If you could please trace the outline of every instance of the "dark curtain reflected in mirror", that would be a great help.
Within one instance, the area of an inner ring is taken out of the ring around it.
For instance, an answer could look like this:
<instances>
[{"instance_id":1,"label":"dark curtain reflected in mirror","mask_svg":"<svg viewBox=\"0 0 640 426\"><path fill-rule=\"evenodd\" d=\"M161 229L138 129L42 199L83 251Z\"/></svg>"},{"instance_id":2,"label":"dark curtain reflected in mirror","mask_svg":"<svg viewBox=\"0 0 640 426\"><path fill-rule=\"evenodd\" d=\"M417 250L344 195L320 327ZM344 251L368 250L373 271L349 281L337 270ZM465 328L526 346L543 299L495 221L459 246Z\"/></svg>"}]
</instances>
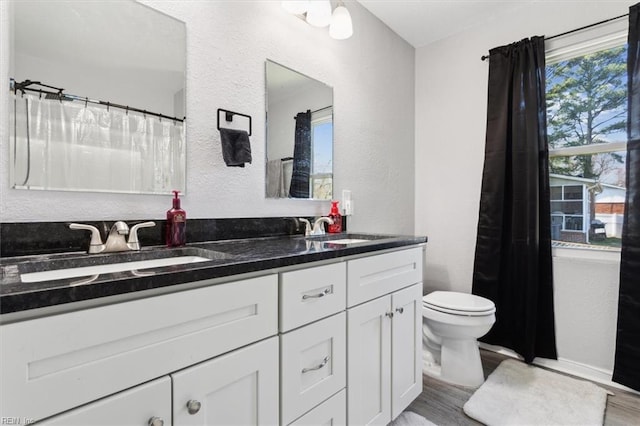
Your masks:
<instances>
[{"instance_id":1,"label":"dark curtain reflected in mirror","mask_svg":"<svg viewBox=\"0 0 640 426\"><path fill-rule=\"evenodd\" d=\"M311 110L304 112L298 113L295 118L295 139L293 161L293 168L289 195L293 198L309 198L310 194L310 180L311 158Z\"/></svg>"}]
</instances>

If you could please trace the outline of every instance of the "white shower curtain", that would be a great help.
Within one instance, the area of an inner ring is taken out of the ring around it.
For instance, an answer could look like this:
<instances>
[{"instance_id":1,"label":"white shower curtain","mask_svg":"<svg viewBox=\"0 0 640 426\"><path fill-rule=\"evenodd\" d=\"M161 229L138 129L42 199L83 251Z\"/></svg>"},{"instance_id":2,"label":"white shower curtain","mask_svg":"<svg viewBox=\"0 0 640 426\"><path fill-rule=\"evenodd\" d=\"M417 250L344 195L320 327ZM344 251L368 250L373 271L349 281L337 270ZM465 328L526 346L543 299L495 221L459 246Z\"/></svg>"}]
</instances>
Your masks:
<instances>
[{"instance_id":1,"label":"white shower curtain","mask_svg":"<svg viewBox=\"0 0 640 426\"><path fill-rule=\"evenodd\" d=\"M41 98L37 95L27 94L16 94L11 101L11 147L12 181L15 188L147 193L166 193L176 189L184 192L186 155L183 123L116 108L76 101L64 101Z\"/></svg>"}]
</instances>

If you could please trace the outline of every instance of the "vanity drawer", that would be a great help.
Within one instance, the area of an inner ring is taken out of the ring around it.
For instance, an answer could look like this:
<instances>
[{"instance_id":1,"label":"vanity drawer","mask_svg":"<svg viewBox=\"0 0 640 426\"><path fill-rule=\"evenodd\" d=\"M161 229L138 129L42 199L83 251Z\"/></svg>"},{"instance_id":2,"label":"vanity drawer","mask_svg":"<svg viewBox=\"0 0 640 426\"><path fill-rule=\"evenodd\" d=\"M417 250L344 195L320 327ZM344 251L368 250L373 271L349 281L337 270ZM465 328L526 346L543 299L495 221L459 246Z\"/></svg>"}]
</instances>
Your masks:
<instances>
[{"instance_id":1,"label":"vanity drawer","mask_svg":"<svg viewBox=\"0 0 640 426\"><path fill-rule=\"evenodd\" d=\"M342 311L346 308L346 265L343 261L338 263L282 273L280 277L280 331L285 332L306 324Z\"/></svg>"},{"instance_id":2,"label":"vanity drawer","mask_svg":"<svg viewBox=\"0 0 640 426\"><path fill-rule=\"evenodd\" d=\"M0 370L0 406L5 414L13 413L38 420L136 385L226 352L277 333L277 275L272 275L211 286L0 326L0 365L13 367Z\"/></svg>"},{"instance_id":3,"label":"vanity drawer","mask_svg":"<svg viewBox=\"0 0 640 426\"><path fill-rule=\"evenodd\" d=\"M290 426L306 426L329 425L335 426L346 425L346 390L344 389L290 424Z\"/></svg>"},{"instance_id":4,"label":"vanity drawer","mask_svg":"<svg viewBox=\"0 0 640 426\"><path fill-rule=\"evenodd\" d=\"M172 414L171 407L172 399L171 395L172 391L171 379L167 376L161 378L80 407L37 423L41 426L75 426L98 425L144 425L151 424L151 419L156 418L160 419L164 422L164 426L171 426Z\"/></svg>"},{"instance_id":5,"label":"vanity drawer","mask_svg":"<svg viewBox=\"0 0 640 426\"><path fill-rule=\"evenodd\" d=\"M347 306L351 307L422 281L422 268L423 248L419 247L406 250L392 252L348 261L347 270L348 283L347 296Z\"/></svg>"},{"instance_id":6,"label":"vanity drawer","mask_svg":"<svg viewBox=\"0 0 640 426\"><path fill-rule=\"evenodd\" d=\"M342 312L333 316L285 334L281 335L281 356L280 360L281 382L281 416L282 424L288 424L346 386L346 314Z\"/></svg>"}]
</instances>

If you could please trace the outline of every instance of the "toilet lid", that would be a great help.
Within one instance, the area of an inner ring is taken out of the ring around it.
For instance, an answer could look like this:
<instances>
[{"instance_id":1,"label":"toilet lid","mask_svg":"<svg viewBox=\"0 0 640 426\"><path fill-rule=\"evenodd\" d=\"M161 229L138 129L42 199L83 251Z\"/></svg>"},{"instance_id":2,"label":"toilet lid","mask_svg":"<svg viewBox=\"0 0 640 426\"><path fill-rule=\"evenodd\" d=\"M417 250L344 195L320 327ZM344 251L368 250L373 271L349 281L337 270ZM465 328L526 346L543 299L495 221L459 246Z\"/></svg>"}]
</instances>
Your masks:
<instances>
[{"instance_id":1,"label":"toilet lid","mask_svg":"<svg viewBox=\"0 0 640 426\"><path fill-rule=\"evenodd\" d=\"M472 315L487 315L495 312L495 306L492 301L482 297L466 293L446 291L435 291L423 297L423 306L431 308L443 312L455 314Z\"/></svg>"}]
</instances>

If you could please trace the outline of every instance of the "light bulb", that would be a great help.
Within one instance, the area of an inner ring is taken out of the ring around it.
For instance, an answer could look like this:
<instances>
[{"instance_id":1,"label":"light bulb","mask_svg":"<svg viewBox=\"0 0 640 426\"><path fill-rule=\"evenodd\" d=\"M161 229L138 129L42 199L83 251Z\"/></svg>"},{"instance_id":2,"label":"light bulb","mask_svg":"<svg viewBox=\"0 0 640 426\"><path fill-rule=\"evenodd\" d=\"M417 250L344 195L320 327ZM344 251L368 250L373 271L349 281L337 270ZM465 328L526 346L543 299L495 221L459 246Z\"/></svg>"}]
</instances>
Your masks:
<instances>
[{"instance_id":1,"label":"light bulb","mask_svg":"<svg viewBox=\"0 0 640 426\"><path fill-rule=\"evenodd\" d=\"M308 8L306 18L307 23L314 26L319 27L325 27L329 25L331 21L331 4L329 0L309 0L308 4Z\"/></svg>"},{"instance_id":2,"label":"light bulb","mask_svg":"<svg viewBox=\"0 0 640 426\"><path fill-rule=\"evenodd\" d=\"M332 38L340 40L347 39L352 36L353 32L353 28L352 21L350 14L346 7L342 6L338 6L333 12L331 19L330 27L329 32Z\"/></svg>"}]
</instances>

